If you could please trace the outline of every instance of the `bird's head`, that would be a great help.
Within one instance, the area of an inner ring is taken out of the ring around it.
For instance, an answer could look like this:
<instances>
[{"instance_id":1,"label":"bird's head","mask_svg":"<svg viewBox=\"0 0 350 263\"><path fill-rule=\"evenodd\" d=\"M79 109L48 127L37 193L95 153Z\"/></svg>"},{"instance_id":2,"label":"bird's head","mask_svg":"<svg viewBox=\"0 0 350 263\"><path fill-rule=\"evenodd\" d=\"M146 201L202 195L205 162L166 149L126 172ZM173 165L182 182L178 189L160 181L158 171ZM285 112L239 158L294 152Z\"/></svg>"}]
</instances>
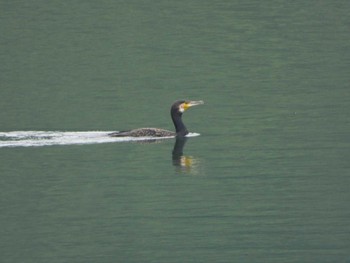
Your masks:
<instances>
[{"instance_id":1,"label":"bird's head","mask_svg":"<svg viewBox=\"0 0 350 263\"><path fill-rule=\"evenodd\" d=\"M181 114L191 107L203 104L205 103L202 101L195 101L183 100L179 100L174 103L171 108L171 112L174 113L176 112Z\"/></svg>"}]
</instances>

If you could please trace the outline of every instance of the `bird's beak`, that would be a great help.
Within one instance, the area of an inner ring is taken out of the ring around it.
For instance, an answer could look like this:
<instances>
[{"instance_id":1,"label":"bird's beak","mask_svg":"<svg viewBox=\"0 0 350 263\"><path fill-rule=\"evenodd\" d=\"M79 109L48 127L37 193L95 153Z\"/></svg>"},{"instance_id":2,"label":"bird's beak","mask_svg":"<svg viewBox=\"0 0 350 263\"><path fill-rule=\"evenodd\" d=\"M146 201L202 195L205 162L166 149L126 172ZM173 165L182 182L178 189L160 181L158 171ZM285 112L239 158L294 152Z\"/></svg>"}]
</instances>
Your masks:
<instances>
[{"instance_id":1,"label":"bird's beak","mask_svg":"<svg viewBox=\"0 0 350 263\"><path fill-rule=\"evenodd\" d=\"M193 106L195 106L199 105L204 104L204 101L186 101L184 104L184 110L188 110L187 109Z\"/></svg>"}]
</instances>

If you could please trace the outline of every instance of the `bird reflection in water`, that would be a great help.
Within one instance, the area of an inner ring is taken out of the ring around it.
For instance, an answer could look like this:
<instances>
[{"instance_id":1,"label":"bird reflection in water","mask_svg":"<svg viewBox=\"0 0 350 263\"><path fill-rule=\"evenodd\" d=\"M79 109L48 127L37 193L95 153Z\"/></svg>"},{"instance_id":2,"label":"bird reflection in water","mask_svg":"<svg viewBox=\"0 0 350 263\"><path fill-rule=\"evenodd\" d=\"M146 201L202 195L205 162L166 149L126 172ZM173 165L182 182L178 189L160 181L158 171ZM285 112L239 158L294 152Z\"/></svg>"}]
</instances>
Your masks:
<instances>
[{"instance_id":1,"label":"bird reflection in water","mask_svg":"<svg viewBox=\"0 0 350 263\"><path fill-rule=\"evenodd\" d=\"M172 153L172 162L178 172L186 173L197 174L197 166L199 162L195 158L191 156L187 156L183 154L183 150L188 138L184 137L176 137L176 139Z\"/></svg>"}]
</instances>

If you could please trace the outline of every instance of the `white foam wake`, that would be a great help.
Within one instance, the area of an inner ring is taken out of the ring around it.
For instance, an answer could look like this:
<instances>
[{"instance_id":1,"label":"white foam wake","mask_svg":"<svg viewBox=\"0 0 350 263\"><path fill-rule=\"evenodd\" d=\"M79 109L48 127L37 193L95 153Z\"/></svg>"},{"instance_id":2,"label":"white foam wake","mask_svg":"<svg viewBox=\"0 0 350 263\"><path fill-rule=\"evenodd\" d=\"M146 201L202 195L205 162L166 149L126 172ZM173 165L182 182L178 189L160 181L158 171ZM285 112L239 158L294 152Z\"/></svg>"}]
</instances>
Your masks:
<instances>
[{"instance_id":1,"label":"white foam wake","mask_svg":"<svg viewBox=\"0 0 350 263\"><path fill-rule=\"evenodd\" d=\"M114 131L91 131L75 132L53 131L13 131L9 132L0 132L0 148L5 147L27 147L40 146L63 145L69 145L111 143L117 142L140 141L144 141L166 139L173 138L171 137L156 137L158 138L150 137L112 137L108 135ZM190 133L187 137L193 137L200 135L197 133Z\"/></svg>"}]
</instances>

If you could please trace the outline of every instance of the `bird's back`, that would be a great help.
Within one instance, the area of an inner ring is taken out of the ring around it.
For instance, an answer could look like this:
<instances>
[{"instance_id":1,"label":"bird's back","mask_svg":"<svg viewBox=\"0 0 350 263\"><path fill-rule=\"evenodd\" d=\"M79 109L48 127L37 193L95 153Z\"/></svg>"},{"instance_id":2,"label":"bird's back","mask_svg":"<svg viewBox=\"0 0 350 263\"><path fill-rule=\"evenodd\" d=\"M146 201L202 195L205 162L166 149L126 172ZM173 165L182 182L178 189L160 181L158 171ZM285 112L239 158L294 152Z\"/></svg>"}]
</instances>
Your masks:
<instances>
[{"instance_id":1,"label":"bird's back","mask_svg":"<svg viewBox=\"0 0 350 263\"><path fill-rule=\"evenodd\" d=\"M171 131L157 128L138 128L140 129L136 129L127 131L123 131L117 132L110 134L110 136L115 137L169 137L176 136L176 133Z\"/></svg>"}]
</instances>

